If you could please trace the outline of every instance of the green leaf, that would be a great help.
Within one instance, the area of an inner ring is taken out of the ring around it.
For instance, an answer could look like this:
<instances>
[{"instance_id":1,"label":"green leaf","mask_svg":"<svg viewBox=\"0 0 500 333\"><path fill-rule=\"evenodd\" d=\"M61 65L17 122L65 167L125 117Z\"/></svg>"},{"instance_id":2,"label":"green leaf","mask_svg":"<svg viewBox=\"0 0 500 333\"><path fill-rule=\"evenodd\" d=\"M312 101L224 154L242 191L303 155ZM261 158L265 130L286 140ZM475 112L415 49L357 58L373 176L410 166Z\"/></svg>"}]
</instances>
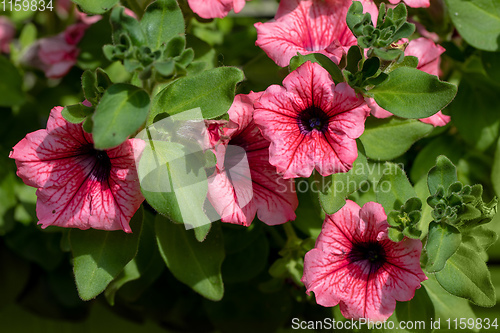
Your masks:
<instances>
[{"instance_id":1,"label":"green leaf","mask_svg":"<svg viewBox=\"0 0 500 333\"><path fill-rule=\"evenodd\" d=\"M484 261L473 251L466 247L460 246L457 251L447 262L444 268L435 274L437 280L443 288L452 294L469 300L478 306L489 307L494 306L496 302L496 296L495 291L488 268Z\"/></svg>"},{"instance_id":2,"label":"green leaf","mask_svg":"<svg viewBox=\"0 0 500 333\"><path fill-rule=\"evenodd\" d=\"M377 58L368 58L363 64L362 70L364 79L365 78L369 78L375 75L378 71L380 67L380 60Z\"/></svg>"},{"instance_id":3,"label":"green leaf","mask_svg":"<svg viewBox=\"0 0 500 333\"><path fill-rule=\"evenodd\" d=\"M446 190L448 189L450 185L458 181L457 176L456 168L450 160L444 155L439 155L436 161L436 166L430 169L427 179L430 194L433 195L437 192L437 190L440 185Z\"/></svg>"},{"instance_id":4,"label":"green leaf","mask_svg":"<svg viewBox=\"0 0 500 333\"><path fill-rule=\"evenodd\" d=\"M386 163L386 167L384 169L384 174L376 185L376 194L377 202L381 204L387 213L393 210L399 210L407 201L409 199L417 196L404 171L396 164L390 163Z\"/></svg>"},{"instance_id":5,"label":"green leaf","mask_svg":"<svg viewBox=\"0 0 500 333\"><path fill-rule=\"evenodd\" d=\"M24 26L20 34L19 38L19 42L21 46L22 50L34 43L36 40L37 34L37 30L36 25L30 22Z\"/></svg>"},{"instance_id":6,"label":"green leaf","mask_svg":"<svg viewBox=\"0 0 500 333\"><path fill-rule=\"evenodd\" d=\"M438 77L410 67L400 67L389 73L389 78L372 89L368 91L368 95L374 98L379 106L398 116L405 118L424 118L429 117L446 107L453 99L457 92L457 86L446 82L440 81Z\"/></svg>"},{"instance_id":7,"label":"green leaf","mask_svg":"<svg viewBox=\"0 0 500 333\"><path fill-rule=\"evenodd\" d=\"M112 11L110 16L110 20L113 32L113 43L116 45L120 44L120 38L122 34L128 35L133 45L140 47L145 44L147 38L144 32L141 27L140 23L134 18L124 13L124 7L115 7Z\"/></svg>"},{"instance_id":8,"label":"green leaf","mask_svg":"<svg viewBox=\"0 0 500 333\"><path fill-rule=\"evenodd\" d=\"M483 75L475 74L465 74L460 81L458 93L456 99L449 105L447 113L451 115L454 123L464 141L477 150L484 151L491 147L498 140L500 125L500 113L495 111L500 103L500 88L492 81Z\"/></svg>"},{"instance_id":9,"label":"green leaf","mask_svg":"<svg viewBox=\"0 0 500 333\"><path fill-rule=\"evenodd\" d=\"M88 107L84 105L81 103L75 105L71 105L64 107L61 113L65 120L66 120L71 123L76 124L82 123L86 118L88 116L92 114L93 110L93 108Z\"/></svg>"},{"instance_id":10,"label":"green leaf","mask_svg":"<svg viewBox=\"0 0 500 333\"><path fill-rule=\"evenodd\" d=\"M363 58L360 47L356 45L354 45L349 48L347 56L347 65L345 69L348 71L352 74L354 74L358 72L360 68L359 63Z\"/></svg>"},{"instance_id":11,"label":"green leaf","mask_svg":"<svg viewBox=\"0 0 500 333\"><path fill-rule=\"evenodd\" d=\"M489 78L493 80L497 80L498 77L500 77L500 52L482 52L481 55L482 63L485 71Z\"/></svg>"},{"instance_id":12,"label":"green leaf","mask_svg":"<svg viewBox=\"0 0 500 333\"><path fill-rule=\"evenodd\" d=\"M291 59L289 67L290 71L294 71L304 63L310 61L313 63L317 63L327 70L332 77L333 80L336 84L345 80L342 73L338 66L330 59L324 55L319 53L312 53L307 55L303 55L299 54Z\"/></svg>"},{"instance_id":13,"label":"green leaf","mask_svg":"<svg viewBox=\"0 0 500 333\"><path fill-rule=\"evenodd\" d=\"M397 62L401 61L404 57L404 53L402 50L398 49L381 49L375 48L374 47L373 52L376 56L385 61L397 61Z\"/></svg>"},{"instance_id":14,"label":"green leaf","mask_svg":"<svg viewBox=\"0 0 500 333\"><path fill-rule=\"evenodd\" d=\"M200 242L203 242L206 238L211 228L211 224L207 224L194 228L195 235L196 239Z\"/></svg>"},{"instance_id":15,"label":"green leaf","mask_svg":"<svg viewBox=\"0 0 500 333\"><path fill-rule=\"evenodd\" d=\"M133 233L128 235L122 231L82 230L74 229L70 232L70 240L73 257L73 268L76 283L79 295L83 300L89 300L94 298L106 289L108 285L136 255L141 232L144 212L142 205L132 218L130 223Z\"/></svg>"},{"instance_id":16,"label":"green leaf","mask_svg":"<svg viewBox=\"0 0 500 333\"><path fill-rule=\"evenodd\" d=\"M353 168L346 173L335 173L327 177L322 177L314 173L320 179L315 179L315 182L321 186L318 193L321 206L327 214L332 214L336 212L345 205L347 197L359 188L368 179L368 168L366 158L362 144L358 142L358 157L353 164Z\"/></svg>"},{"instance_id":17,"label":"green leaf","mask_svg":"<svg viewBox=\"0 0 500 333\"><path fill-rule=\"evenodd\" d=\"M7 59L4 56L0 55L0 71L2 74L2 78L0 81L0 106L4 106L7 107L11 106L18 105L24 102L25 98L24 93L22 89L22 82L23 80L17 68Z\"/></svg>"},{"instance_id":18,"label":"green leaf","mask_svg":"<svg viewBox=\"0 0 500 333\"><path fill-rule=\"evenodd\" d=\"M434 274L429 274L428 280L422 282L422 284L425 288L434 306L436 316L434 320L440 319L441 324L449 319L452 320L456 318L470 318L477 319L472 309L468 300L454 296L449 293L440 286L435 277Z\"/></svg>"},{"instance_id":19,"label":"green leaf","mask_svg":"<svg viewBox=\"0 0 500 333\"><path fill-rule=\"evenodd\" d=\"M476 0L472 1L464 0L445 0L446 7L453 23L460 34L469 44L479 49L489 51L495 51L500 50L500 5L497 1L485 0Z\"/></svg>"},{"instance_id":20,"label":"green leaf","mask_svg":"<svg viewBox=\"0 0 500 333\"><path fill-rule=\"evenodd\" d=\"M192 230L185 230L184 226L172 223L160 215L157 215L156 226L157 241L164 260L168 268L177 279L190 287L195 291L208 299L216 301L222 299L224 292L224 286L222 281L221 268L225 255L221 229L219 224L214 224L211 232L203 243L197 241Z\"/></svg>"},{"instance_id":21,"label":"green leaf","mask_svg":"<svg viewBox=\"0 0 500 333\"><path fill-rule=\"evenodd\" d=\"M128 137L136 132L144 123L148 114L150 101L148 93L142 89L130 84L119 83L110 87L104 94L99 103L93 116L94 125L93 132L94 145L96 149L106 149L116 147L125 141Z\"/></svg>"},{"instance_id":22,"label":"green leaf","mask_svg":"<svg viewBox=\"0 0 500 333\"><path fill-rule=\"evenodd\" d=\"M432 131L433 126L413 119L399 119L394 117L383 119L378 119L370 116L366 121L364 134L359 138L365 147L367 157L378 160L391 160L403 154L418 140L424 137Z\"/></svg>"},{"instance_id":23,"label":"green leaf","mask_svg":"<svg viewBox=\"0 0 500 333\"><path fill-rule=\"evenodd\" d=\"M115 302L115 297L116 293L122 286L131 281L137 280L141 276L137 266L135 259L133 259L126 265L118 276L118 277L111 281L104 292L106 299L111 306L114 306Z\"/></svg>"},{"instance_id":24,"label":"green leaf","mask_svg":"<svg viewBox=\"0 0 500 333\"><path fill-rule=\"evenodd\" d=\"M242 71L234 67L221 67L206 71L196 76L185 77L177 80L158 93L153 100L147 124L152 124L155 120L156 116L162 114L166 116L173 115L196 108L200 107L204 118L209 119L218 117L226 113L229 109L233 102L237 83L242 81L244 77Z\"/></svg>"},{"instance_id":25,"label":"green leaf","mask_svg":"<svg viewBox=\"0 0 500 333\"><path fill-rule=\"evenodd\" d=\"M139 279L131 279L136 274L130 274L130 279L120 287L117 293L121 299L131 303L139 299L143 294L158 278L166 268L158 248L155 231L155 219L156 215L146 210L145 211L144 222L138 249L136 257L128 264L135 263L135 267L139 275ZM106 293L112 287L113 281L104 292ZM115 280L119 280L124 274L120 274Z\"/></svg>"},{"instance_id":26,"label":"green leaf","mask_svg":"<svg viewBox=\"0 0 500 333\"><path fill-rule=\"evenodd\" d=\"M91 14L102 14L108 11L109 10L119 2L119 0L71 0L76 4L85 12Z\"/></svg>"},{"instance_id":27,"label":"green leaf","mask_svg":"<svg viewBox=\"0 0 500 333\"><path fill-rule=\"evenodd\" d=\"M500 139L497 144L497 146L496 151L494 156L494 160L491 173L491 181L496 194L500 196Z\"/></svg>"},{"instance_id":28,"label":"green leaf","mask_svg":"<svg viewBox=\"0 0 500 333\"><path fill-rule=\"evenodd\" d=\"M431 273L440 271L444 268L447 261L457 250L461 243L462 237L459 231L454 227L450 225L433 222L430 222L429 231L426 246L427 258L426 271Z\"/></svg>"},{"instance_id":29,"label":"green leaf","mask_svg":"<svg viewBox=\"0 0 500 333\"><path fill-rule=\"evenodd\" d=\"M91 103L94 107L96 105L100 96L100 94L98 90L97 89L97 82L95 73L94 73L90 70L86 70L82 75L81 79L82 87L85 99Z\"/></svg>"},{"instance_id":30,"label":"green leaf","mask_svg":"<svg viewBox=\"0 0 500 333\"><path fill-rule=\"evenodd\" d=\"M496 232L488 228L483 226L479 226L471 229L467 231L462 234L462 239L463 245L467 246L477 253L479 254L484 253L484 258L487 259L486 251L498 240L498 236Z\"/></svg>"},{"instance_id":31,"label":"green leaf","mask_svg":"<svg viewBox=\"0 0 500 333\"><path fill-rule=\"evenodd\" d=\"M416 323L422 321L428 323L435 319L435 313L434 306L425 288L420 288L415 290L415 294L413 298L409 301L405 302L397 303L396 312L397 317L399 321L410 322ZM411 332L429 332L421 326L421 329L417 329L409 330Z\"/></svg>"},{"instance_id":32,"label":"green leaf","mask_svg":"<svg viewBox=\"0 0 500 333\"><path fill-rule=\"evenodd\" d=\"M422 177L426 177L429 171L435 164L436 159L440 155L444 155L448 157L452 163L457 164L459 159L463 157L465 153L463 144L457 140L457 138L445 135L441 135L435 138L434 138L422 148L417 155L414 161L409 174L410 178L414 183L419 181Z\"/></svg>"},{"instance_id":33,"label":"green leaf","mask_svg":"<svg viewBox=\"0 0 500 333\"><path fill-rule=\"evenodd\" d=\"M138 165L138 172L141 185L141 190L148 203L157 211L177 223L188 223L195 227L201 227L211 222L204 212L204 204L206 199L208 188L207 176L203 166L202 153L198 157L196 152L188 152L186 147L178 143L152 140L147 142ZM197 233L199 240L202 236L203 230L199 230Z\"/></svg>"},{"instance_id":34,"label":"green leaf","mask_svg":"<svg viewBox=\"0 0 500 333\"><path fill-rule=\"evenodd\" d=\"M149 46L154 50L159 49L162 44L167 42L172 38L184 34L184 19L182 13L176 0L157 0L148 6L145 13L140 22L143 31L144 31L148 41Z\"/></svg>"},{"instance_id":35,"label":"green leaf","mask_svg":"<svg viewBox=\"0 0 500 333\"><path fill-rule=\"evenodd\" d=\"M136 256L126 265L122 271L107 287L104 294L109 304L113 306L115 302L115 297L118 291L120 296L128 301L132 301L136 299L138 293L145 290L164 269L165 267L156 243L155 226L155 215L144 209L144 219L137 252Z\"/></svg>"}]
</instances>

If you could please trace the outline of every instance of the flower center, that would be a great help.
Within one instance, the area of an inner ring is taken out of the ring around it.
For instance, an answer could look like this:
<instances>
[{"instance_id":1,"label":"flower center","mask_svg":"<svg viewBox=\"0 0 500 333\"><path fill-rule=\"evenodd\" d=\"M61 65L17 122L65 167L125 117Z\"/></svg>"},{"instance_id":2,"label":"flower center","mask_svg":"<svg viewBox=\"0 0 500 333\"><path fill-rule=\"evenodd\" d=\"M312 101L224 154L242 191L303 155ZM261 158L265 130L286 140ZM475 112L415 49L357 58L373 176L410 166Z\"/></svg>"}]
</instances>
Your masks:
<instances>
[{"instance_id":1,"label":"flower center","mask_svg":"<svg viewBox=\"0 0 500 333\"><path fill-rule=\"evenodd\" d=\"M365 243L361 243L355 244L348 255L348 259L350 262L365 261L370 265L370 271L377 271L386 261L386 254L384 249L382 245L378 242L367 242Z\"/></svg>"},{"instance_id":2,"label":"flower center","mask_svg":"<svg viewBox=\"0 0 500 333\"><path fill-rule=\"evenodd\" d=\"M302 133L308 133L315 130L322 132L326 131L328 127L329 119L328 115L321 109L315 106L313 106L306 109L299 115L298 120L298 124L300 129Z\"/></svg>"},{"instance_id":3,"label":"flower center","mask_svg":"<svg viewBox=\"0 0 500 333\"><path fill-rule=\"evenodd\" d=\"M95 163L91 172L90 177L91 177L100 182L107 181L110 175L112 165L109 157L105 151L95 150L97 149L92 148L90 152L91 156L93 156L95 160Z\"/></svg>"}]
</instances>

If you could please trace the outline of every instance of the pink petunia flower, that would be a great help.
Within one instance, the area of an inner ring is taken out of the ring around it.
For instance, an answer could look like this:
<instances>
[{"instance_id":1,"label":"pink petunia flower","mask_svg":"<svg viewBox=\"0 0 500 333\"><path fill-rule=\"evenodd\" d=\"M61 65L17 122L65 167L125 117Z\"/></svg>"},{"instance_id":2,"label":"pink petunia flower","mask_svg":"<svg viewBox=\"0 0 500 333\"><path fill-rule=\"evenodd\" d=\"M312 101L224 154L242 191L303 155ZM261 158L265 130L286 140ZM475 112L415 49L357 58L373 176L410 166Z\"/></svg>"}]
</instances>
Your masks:
<instances>
[{"instance_id":1,"label":"pink petunia flower","mask_svg":"<svg viewBox=\"0 0 500 333\"><path fill-rule=\"evenodd\" d=\"M445 50L442 46L435 44L432 40L422 37L410 41L405 51L405 56L416 56L419 60L417 68L418 69L433 75L439 76L440 68L440 56ZM445 126L451 119L451 117L444 114L440 111L435 114L427 118L418 119L421 121L435 126ZM392 116L392 113L378 106L374 100L370 98L366 98L367 103L371 109L371 114L377 118L386 118Z\"/></svg>"},{"instance_id":2,"label":"pink petunia flower","mask_svg":"<svg viewBox=\"0 0 500 333\"><path fill-rule=\"evenodd\" d=\"M343 54L352 46L357 44L357 40L346 24L346 12L353 1L347 0L281 0L274 20L266 23L259 22L255 24L258 35L256 45L262 48L270 58L282 67L288 66L291 58L299 53L303 55L314 53L322 53L338 64ZM361 0L365 12L370 12L375 23L379 11L372 0Z\"/></svg>"},{"instance_id":3,"label":"pink petunia flower","mask_svg":"<svg viewBox=\"0 0 500 333\"><path fill-rule=\"evenodd\" d=\"M333 215L327 215L314 249L305 254L302 282L306 285L308 295L313 290L318 304L327 307L333 307L340 303L340 311L348 319L366 318L375 321L384 321L395 311L396 301L408 301L413 298L415 292L427 278L420 266L420 257L422 246L421 240L406 239L397 243L390 240L387 235L388 226L383 206L374 202L368 202L361 208L349 199L343 208Z\"/></svg>"},{"instance_id":4,"label":"pink petunia flower","mask_svg":"<svg viewBox=\"0 0 500 333\"><path fill-rule=\"evenodd\" d=\"M430 6L430 0L403 0L406 5L413 8L420 8L424 7L426 8ZM389 0L390 3L394 5L395 5L401 2L401 0Z\"/></svg>"},{"instance_id":5,"label":"pink petunia flower","mask_svg":"<svg viewBox=\"0 0 500 333\"><path fill-rule=\"evenodd\" d=\"M353 89L345 83L335 85L329 73L318 64L308 61L286 77L283 82L283 87L275 85L269 87L255 104L255 112L254 119L265 137L271 142L270 149L270 163L277 167L278 172L283 173L284 178L309 177L315 167L323 177L338 172L346 172L352 168L352 164L357 157L357 147L355 139L362 135L364 128L364 123L369 113L369 108Z\"/></svg>"},{"instance_id":6,"label":"pink petunia flower","mask_svg":"<svg viewBox=\"0 0 500 333\"><path fill-rule=\"evenodd\" d=\"M14 37L16 32L15 28L13 24L8 18L4 16L0 16L0 53L10 53L10 47L9 45L12 40Z\"/></svg>"},{"instance_id":7,"label":"pink petunia flower","mask_svg":"<svg viewBox=\"0 0 500 333\"><path fill-rule=\"evenodd\" d=\"M40 39L29 48L21 61L26 64L44 71L47 78L57 79L65 76L76 63L80 51L77 45L83 37L89 25L82 23L78 23L68 27L65 31L55 36Z\"/></svg>"},{"instance_id":8,"label":"pink petunia flower","mask_svg":"<svg viewBox=\"0 0 500 333\"><path fill-rule=\"evenodd\" d=\"M38 197L36 211L42 228L52 225L63 227L85 229L122 230L128 233L132 231L129 225L130 220L144 199L141 193L134 159L142 152L145 145L144 141L137 139L129 139L116 148L103 151L94 149L91 135L83 131L82 124L70 124L61 115L62 107L55 107L51 112L46 128L29 134L14 147L9 157L15 159L18 170L17 174L28 185L38 188L36 193Z\"/></svg>"},{"instance_id":9,"label":"pink petunia flower","mask_svg":"<svg viewBox=\"0 0 500 333\"><path fill-rule=\"evenodd\" d=\"M212 205L220 216L222 221L246 226L250 225L256 214L260 220L269 225L275 225L284 223L290 220L294 220L296 216L294 212L299 204L295 191L293 180L285 180L276 173L276 169L269 162L269 143L262 135L252 119L254 111L253 104L263 93L251 93L247 95L237 95L229 111L230 124L224 129L224 134L213 136L220 139L222 143L215 147L217 162L215 173L209 180L208 198ZM240 163L245 153L249 164Z\"/></svg>"},{"instance_id":10,"label":"pink petunia flower","mask_svg":"<svg viewBox=\"0 0 500 333\"><path fill-rule=\"evenodd\" d=\"M201 17L206 19L219 18L224 18L233 8L235 13L237 13L241 11L245 5L245 1L250 1L248 0L188 0L188 4L193 11L195 13Z\"/></svg>"}]
</instances>

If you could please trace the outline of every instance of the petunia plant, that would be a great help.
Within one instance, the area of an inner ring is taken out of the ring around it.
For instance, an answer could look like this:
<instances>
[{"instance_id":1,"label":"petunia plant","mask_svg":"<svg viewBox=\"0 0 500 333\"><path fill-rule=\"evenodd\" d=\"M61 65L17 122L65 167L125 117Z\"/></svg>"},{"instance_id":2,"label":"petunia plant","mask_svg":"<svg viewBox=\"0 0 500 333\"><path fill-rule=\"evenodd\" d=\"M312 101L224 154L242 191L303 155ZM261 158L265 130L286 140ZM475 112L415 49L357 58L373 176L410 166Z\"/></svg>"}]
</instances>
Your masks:
<instances>
[{"instance_id":1,"label":"petunia plant","mask_svg":"<svg viewBox=\"0 0 500 333\"><path fill-rule=\"evenodd\" d=\"M499 221L497 196L500 192L500 146L499 85L498 9L488 1L366 0L61 0L33 2L0 3L0 109L5 118L0 125L0 150L4 167L0 171L0 325L10 332L33 330L32 322L62 330L84 324L98 332L105 321L122 330L182 332L288 332L294 330L364 332L433 332L467 329L474 332L498 329Z\"/></svg>"}]
</instances>

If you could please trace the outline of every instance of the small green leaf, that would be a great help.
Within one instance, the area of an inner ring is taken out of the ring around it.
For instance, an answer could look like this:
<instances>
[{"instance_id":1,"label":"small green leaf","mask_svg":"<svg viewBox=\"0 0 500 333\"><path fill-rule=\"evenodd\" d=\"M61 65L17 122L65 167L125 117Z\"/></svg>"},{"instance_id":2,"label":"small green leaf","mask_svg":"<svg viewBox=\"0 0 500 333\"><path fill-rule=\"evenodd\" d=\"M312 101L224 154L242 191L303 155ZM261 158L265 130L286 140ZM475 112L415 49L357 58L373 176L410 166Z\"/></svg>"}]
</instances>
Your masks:
<instances>
[{"instance_id":1,"label":"small green leaf","mask_svg":"<svg viewBox=\"0 0 500 333\"><path fill-rule=\"evenodd\" d=\"M162 44L167 42L172 38L180 35L184 35L184 19L182 13L176 0L157 0L148 6L144 15L141 20L140 24L147 38L149 46L154 50L159 49Z\"/></svg>"},{"instance_id":2,"label":"small green leaf","mask_svg":"<svg viewBox=\"0 0 500 333\"><path fill-rule=\"evenodd\" d=\"M384 174L378 182L375 190L376 194L377 202L381 204L387 213L393 210L399 210L403 204L404 204L411 198L416 197L416 193L403 170L396 164L390 163L386 163L386 166L384 170Z\"/></svg>"},{"instance_id":3,"label":"small green leaf","mask_svg":"<svg viewBox=\"0 0 500 333\"><path fill-rule=\"evenodd\" d=\"M221 229L219 224L214 224L210 233L203 243L197 241L192 230L185 230L184 226L172 223L160 215L157 215L156 226L157 241L164 260L168 268L177 279L190 287L195 291L208 299L216 301L222 299L224 292L224 286L222 281L221 268L225 255Z\"/></svg>"},{"instance_id":4,"label":"small green leaf","mask_svg":"<svg viewBox=\"0 0 500 333\"><path fill-rule=\"evenodd\" d=\"M485 0L476 0L472 1L464 0L445 0L446 7L453 23L461 36L471 45L479 49L489 51L496 51L500 50L500 8L497 1Z\"/></svg>"},{"instance_id":5,"label":"small green leaf","mask_svg":"<svg viewBox=\"0 0 500 333\"><path fill-rule=\"evenodd\" d=\"M391 160L403 154L418 140L424 137L432 131L433 126L413 119L399 119L394 117L383 119L378 119L373 117L369 117L366 122L364 132L360 139L364 146L366 151L367 157L378 160Z\"/></svg>"},{"instance_id":6,"label":"small green leaf","mask_svg":"<svg viewBox=\"0 0 500 333\"><path fill-rule=\"evenodd\" d=\"M343 82L344 78L342 73L338 66L330 59L324 55L319 53L313 53L306 55L301 55L299 54L291 59L289 67L290 71L294 71L304 63L307 61L311 61L313 63L317 63L319 64L328 71L335 83Z\"/></svg>"},{"instance_id":7,"label":"small green leaf","mask_svg":"<svg viewBox=\"0 0 500 333\"><path fill-rule=\"evenodd\" d=\"M147 124L152 124L155 120L156 116L162 114L166 116L173 115L196 108L200 107L204 118L209 119L218 117L226 113L232 105L235 93L235 88L238 82L242 81L244 77L242 71L234 67L219 67L202 73L192 77L185 77L177 80L158 93L153 100Z\"/></svg>"},{"instance_id":8,"label":"small green leaf","mask_svg":"<svg viewBox=\"0 0 500 333\"><path fill-rule=\"evenodd\" d=\"M362 71L364 79L365 78L369 78L375 75L378 71L380 67L380 60L377 58L368 58L363 64Z\"/></svg>"},{"instance_id":9,"label":"small green leaf","mask_svg":"<svg viewBox=\"0 0 500 333\"><path fill-rule=\"evenodd\" d=\"M352 75L358 72L360 68L359 63L363 58L360 47L356 45L354 45L349 48L347 56L347 65L345 69L349 71Z\"/></svg>"},{"instance_id":10,"label":"small green leaf","mask_svg":"<svg viewBox=\"0 0 500 333\"><path fill-rule=\"evenodd\" d=\"M358 142L358 157L353 164L353 168L346 173L335 173L330 176L315 180L319 184L323 187L319 189L319 198L321 206L327 214L332 214L336 212L345 205L346 198L360 187L367 179L368 168L366 158L362 144Z\"/></svg>"},{"instance_id":11,"label":"small green leaf","mask_svg":"<svg viewBox=\"0 0 500 333\"><path fill-rule=\"evenodd\" d=\"M196 239L200 242L203 242L206 238L211 228L211 223L194 228L194 230Z\"/></svg>"},{"instance_id":12,"label":"small green leaf","mask_svg":"<svg viewBox=\"0 0 500 333\"><path fill-rule=\"evenodd\" d=\"M0 72L2 76L0 80L0 106L5 106L7 107L11 106L18 105L24 102L25 98L24 93L22 89L22 78L17 68L7 59L4 56L0 55Z\"/></svg>"},{"instance_id":13,"label":"small green leaf","mask_svg":"<svg viewBox=\"0 0 500 333\"><path fill-rule=\"evenodd\" d=\"M494 244L498 240L498 236L496 232L484 226L481 226L470 229L462 234L462 241L465 246L468 246L477 253L486 252L490 246Z\"/></svg>"},{"instance_id":14,"label":"small green leaf","mask_svg":"<svg viewBox=\"0 0 500 333\"><path fill-rule=\"evenodd\" d=\"M94 107L97 104L100 94L98 90L97 89L97 85L95 73L94 73L90 70L86 70L82 75L81 79L82 87L85 99L91 103Z\"/></svg>"},{"instance_id":15,"label":"small green leaf","mask_svg":"<svg viewBox=\"0 0 500 333\"><path fill-rule=\"evenodd\" d=\"M78 124L83 122L86 118L87 116L91 115L94 109L86 106L81 103L80 104L72 105L64 107L61 113L64 118L65 119L69 122L74 124Z\"/></svg>"},{"instance_id":16,"label":"small green leaf","mask_svg":"<svg viewBox=\"0 0 500 333\"><path fill-rule=\"evenodd\" d=\"M121 231L83 230L73 229L70 233L70 240L73 257L73 262L75 279L79 295L84 300L89 300L94 298L106 289L108 285L136 255L141 232L144 212L142 205L132 218L130 225L133 231L133 234L127 234Z\"/></svg>"},{"instance_id":17,"label":"small green leaf","mask_svg":"<svg viewBox=\"0 0 500 333\"><path fill-rule=\"evenodd\" d=\"M84 12L91 14L102 14L108 11L109 10L119 2L119 0L73 0L73 2L79 6Z\"/></svg>"},{"instance_id":18,"label":"small green leaf","mask_svg":"<svg viewBox=\"0 0 500 333\"><path fill-rule=\"evenodd\" d=\"M19 37L19 42L23 50L27 47L34 43L36 41L37 33L37 28L34 24L30 22L24 26Z\"/></svg>"},{"instance_id":19,"label":"small green leaf","mask_svg":"<svg viewBox=\"0 0 500 333\"><path fill-rule=\"evenodd\" d=\"M374 47L373 52L376 56L385 61L397 61L397 62L401 61L404 57L404 53L402 50L398 49L381 49L375 48ZM391 78L390 75L389 78Z\"/></svg>"},{"instance_id":20,"label":"small green leaf","mask_svg":"<svg viewBox=\"0 0 500 333\"><path fill-rule=\"evenodd\" d=\"M133 45L140 47L146 43L146 37L138 21L134 18L124 13L124 7L115 7L112 11L110 16L110 20L113 32L113 43L116 45L121 44L120 40L122 33L128 36Z\"/></svg>"},{"instance_id":21,"label":"small green leaf","mask_svg":"<svg viewBox=\"0 0 500 333\"><path fill-rule=\"evenodd\" d=\"M456 168L450 160L444 155L439 155L436 161L436 166L430 169L427 180L428 185L431 196L436 193L440 184L444 189L448 189L449 186L457 181L457 175Z\"/></svg>"},{"instance_id":22,"label":"small green leaf","mask_svg":"<svg viewBox=\"0 0 500 333\"><path fill-rule=\"evenodd\" d=\"M461 243L462 237L459 231L454 227L450 225L433 222L431 222L429 228L428 239L426 244L427 258L426 271L431 273L440 271L444 268L447 261L457 250Z\"/></svg>"},{"instance_id":23,"label":"small green leaf","mask_svg":"<svg viewBox=\"0 0 500 333\"><path fill-rule=\"evenodd\" d=\"M447 262L444 268L435 274L437 280L441 286L451 294L467 299L479 306L486 307L491 307L495 305L496 301L496 296L495 289L492 283L490 273L486 264L475 252L464 246L460 246L457 251Z\"/></svg>"},{"instance_id":24,"label":"small green leaf","mask_svg":"<svg viewBox=\"0 0 500 333\"><path fill-rule=\"evenodd\" d=\"M93 117L94 124L93 131L94 146L98 149L106 149L115 147L121 144L144 124L149 110L149 95L145 90L129 84L118 83L112 86L105 92L97 107Z\"/></svg>"},{"instance_id":25,"label":"small green leaf","mask_svg":"<svg viewBox=\"0 0 500 333\"><path fill-rule=\"evenodd\" d=\"M389 78L372 89L368 91L368 95L374 98L379 106L398 116L405 118L424 118L429 117L446 107L453 99L458 91L455 85L445 82L439 80L438 77L410 67L401 67L389 73Z\"/></svg>"}]
</instances>

